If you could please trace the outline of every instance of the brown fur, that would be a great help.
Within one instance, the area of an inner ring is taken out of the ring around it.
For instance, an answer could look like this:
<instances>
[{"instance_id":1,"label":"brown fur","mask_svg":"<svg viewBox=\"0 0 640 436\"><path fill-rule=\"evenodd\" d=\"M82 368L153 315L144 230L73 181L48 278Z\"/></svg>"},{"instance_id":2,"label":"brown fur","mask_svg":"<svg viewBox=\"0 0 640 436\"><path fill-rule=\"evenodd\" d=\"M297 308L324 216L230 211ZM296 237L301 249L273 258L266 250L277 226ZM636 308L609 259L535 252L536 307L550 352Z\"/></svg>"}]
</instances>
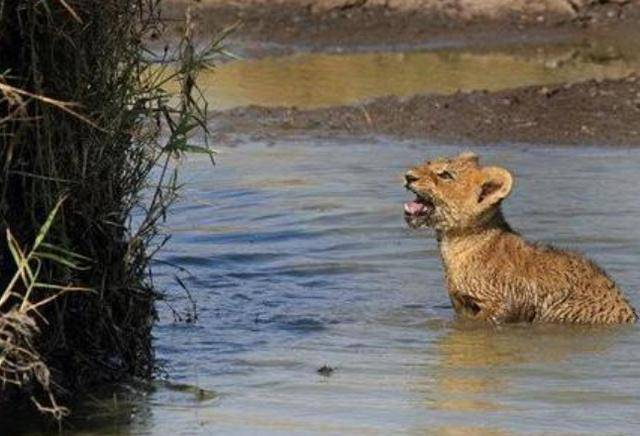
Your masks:
<instances>
[{"instance_id":1,"label":"brown fur","mask_svg":"<svg viewBox=\"0 0 640 436\"><path fill-rule=\"evenodd\" d=\"M408 224L413 227L432 227L436 230L449 294L456 312L462 315L495 323L518 322L561 322L591 324L635 323L637 315L615 284L597 264L577 254L527 242L509 227L500 209L501 201L510 194L514 179L507 170L497 167L480 167L477 156L470 153L464 153L452 159L439 159L411 169L406 175L406 187L417 194L422 201L433 204L432 212L421 215L407 215Z\"/></svg>"}]
</instances>

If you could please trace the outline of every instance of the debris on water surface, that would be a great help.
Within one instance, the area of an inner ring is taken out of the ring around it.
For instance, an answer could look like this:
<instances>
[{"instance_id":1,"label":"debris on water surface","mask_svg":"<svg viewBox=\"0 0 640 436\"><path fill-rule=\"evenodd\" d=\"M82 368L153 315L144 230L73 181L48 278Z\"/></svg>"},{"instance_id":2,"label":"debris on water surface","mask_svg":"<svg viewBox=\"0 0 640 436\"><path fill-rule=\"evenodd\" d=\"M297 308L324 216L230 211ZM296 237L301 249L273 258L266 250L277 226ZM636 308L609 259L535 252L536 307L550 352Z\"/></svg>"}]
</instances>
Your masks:
<instances>
[{"instance_id":1,"label":"debris on water surface","mask_svg":"<svg viewBox=\"0 0 640 436\"><path fill-rule=\"evenodd\" d=\"M323 376L327 377L331 376L335 369L332 367L325 364L317 370L317 373Z\"/></svg>"},{"instance_id":2,"label":"debris on water surface","mask_svg":"<svg viewBox=\"0 0 640 436\"><path fill-rule=\"evenodd\" d=\"M196 401L200 402L212 400L218 398L218 395L215 391L190 384L178 383L167 381L162 381L161 384L166 389L176 392L193 395L193 397Z\"/></svg>"}]
</instances>

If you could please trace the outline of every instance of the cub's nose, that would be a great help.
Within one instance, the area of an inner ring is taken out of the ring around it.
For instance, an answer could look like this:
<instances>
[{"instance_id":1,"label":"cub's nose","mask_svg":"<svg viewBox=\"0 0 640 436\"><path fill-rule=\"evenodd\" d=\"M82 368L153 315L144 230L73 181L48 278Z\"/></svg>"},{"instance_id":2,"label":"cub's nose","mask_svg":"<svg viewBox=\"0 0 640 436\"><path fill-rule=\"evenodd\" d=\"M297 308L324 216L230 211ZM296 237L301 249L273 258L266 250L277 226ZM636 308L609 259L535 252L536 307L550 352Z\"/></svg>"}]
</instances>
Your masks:
<instances>
[{"instance_id":1,"label":"cub's nose","mask_svg":"<svg viewBox=\"0 0 640 436\"><path fill-rule=\"evenodd\" d=\"M414 182L418 180L419 178L410 172L409 172L405 174L405 185L409 185Z\"/></svg>"}]
</instances>

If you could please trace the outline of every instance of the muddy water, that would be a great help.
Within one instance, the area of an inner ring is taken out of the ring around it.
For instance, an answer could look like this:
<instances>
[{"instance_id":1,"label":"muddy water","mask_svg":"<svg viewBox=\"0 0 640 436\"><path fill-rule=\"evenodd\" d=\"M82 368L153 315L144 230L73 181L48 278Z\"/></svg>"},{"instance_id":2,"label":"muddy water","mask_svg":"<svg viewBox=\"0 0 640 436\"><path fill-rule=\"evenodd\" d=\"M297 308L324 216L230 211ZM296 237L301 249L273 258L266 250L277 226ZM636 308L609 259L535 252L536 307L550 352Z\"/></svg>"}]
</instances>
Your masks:
<instances>
[{"instance_id":1,"label":"muddy water","mask_svg":"<svg viewBox=\"0 0 640 436\"><path fill-rule=\"evenodd\" d=\"M254 104L264 106L293 106L309 108L357 103L367 99L389 95L408 96L423 93L449 94L460 90L464 91L482 89L493 91L521 86L559 83L598 78L618 78L640 69L640 53L637 46L616 41L609 43L560 44L556 45L510 47L499 50L470 51L458 49L402 53L398 52L331 54L314 53L230 62L204 74L201 78L208 98L217 110Z\"/></svg>"},{"instance_id":2,"label":"muddy water","mask_svg":"<svg viewBox=\"0 0 640 436\"><path fill-rule=\"evenodd\" d=\"M168 222L174 236L161 259L190 270L179 274L197 302L198 323L175 322L168 305L160 304L160 322L154 331L158 357L170 376L149 391L132 387L87 402L74 425L78 434L499 434L635 434L640 428L640 332L637 326L620 328L537 327L511 326L496 329L456 322L443 286L442 272L432 233L406 229L400 206L408 197L400 185L400 174L409 165L427 157L458 152L460 148L380 139L323 141L304 139L270 145L254 143L223 150L215 171L205 158L185 161L186 192ZM517 176L516 192L505 204L509 221L527 236L585 252L611 272L636 306L640 308L640 194L640 150L585 148L529 148L522 146L476 148L486 162L507 165ZM155 283L172 291L168 303L181 313L191 305L174 281L175 269L159 264ZM328 377L316 373L325 363L336 370Z\"/></svg>"}]
</instances>

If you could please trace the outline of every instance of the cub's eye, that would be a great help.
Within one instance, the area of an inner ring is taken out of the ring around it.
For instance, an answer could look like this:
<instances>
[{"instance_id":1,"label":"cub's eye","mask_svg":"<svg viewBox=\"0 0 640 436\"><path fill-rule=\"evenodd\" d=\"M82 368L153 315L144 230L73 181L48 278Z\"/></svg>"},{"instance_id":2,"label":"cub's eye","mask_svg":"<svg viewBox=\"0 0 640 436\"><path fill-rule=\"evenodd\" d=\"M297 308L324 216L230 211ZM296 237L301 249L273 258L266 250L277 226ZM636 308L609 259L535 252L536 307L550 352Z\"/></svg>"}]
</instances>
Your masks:
<instances>
[{"instance_id":1,"label":"cub's eye","mask_svg":"<svg viewBox=\"0 0 640 436\"><path fill-rule=\"evenodd\" d=\"M446 170L443 170L439 172L438 171L437 176L440 178L446 180L453 180L455 179L454 175L450 172Z\"/></svg>"}]
</instances>

